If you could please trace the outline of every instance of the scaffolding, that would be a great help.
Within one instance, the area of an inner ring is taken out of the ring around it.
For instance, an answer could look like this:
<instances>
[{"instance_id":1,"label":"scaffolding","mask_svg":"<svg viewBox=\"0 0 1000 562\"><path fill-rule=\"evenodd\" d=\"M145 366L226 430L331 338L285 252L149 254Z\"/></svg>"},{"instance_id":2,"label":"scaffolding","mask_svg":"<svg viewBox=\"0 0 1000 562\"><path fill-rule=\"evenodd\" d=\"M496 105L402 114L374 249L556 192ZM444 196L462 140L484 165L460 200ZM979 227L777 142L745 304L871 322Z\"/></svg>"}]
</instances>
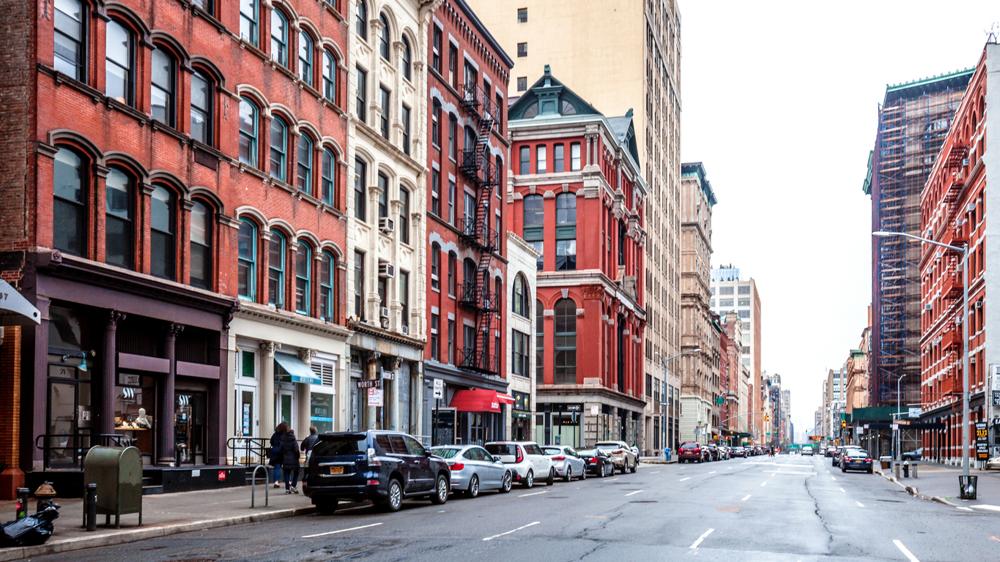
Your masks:
<instances>
[{"instance_id":1,"label":"scaffolding","mask_svg":"<svg viewBox=\"0 0 1000 562\"><path fill-rule=\"evenodd\" d=\"M871 187L874 229L920 235L920 196L973 71L969 70L888 87L879 112L879 124L872 164L875 185ZM873 257L874 263L873 301L876 327L873 333L870 387L872 405L895 405L897 401L897 380L902 377L900 403L920 405L920 357L919 353L920 319L919 245L900 237L878 238Z\"/></svg>"}]
</instances>

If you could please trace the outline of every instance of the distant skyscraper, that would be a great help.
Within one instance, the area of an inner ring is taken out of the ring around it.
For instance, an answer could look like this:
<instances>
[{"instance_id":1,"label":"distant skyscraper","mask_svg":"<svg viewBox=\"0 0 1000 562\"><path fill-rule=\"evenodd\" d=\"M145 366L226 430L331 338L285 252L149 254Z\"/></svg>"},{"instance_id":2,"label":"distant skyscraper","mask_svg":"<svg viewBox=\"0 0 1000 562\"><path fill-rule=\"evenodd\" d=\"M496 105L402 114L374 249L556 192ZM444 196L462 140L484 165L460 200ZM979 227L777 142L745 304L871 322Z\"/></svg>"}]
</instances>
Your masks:
<instances>
[{"instance_id":1,"label":"distant skyscraper","mask_svg":"<svg viewBox=\"0 0 1000 562\"><path fill-rule=\"evenodd\" d=\"M752 387L748 401L748 426L756 439L764 439L763 405L765 398L762 382L761 355L761 308L759 296L754 279L741 279L739 268L729 265L711 270L711 309L722 317L729 311L735 311L740 318L743 343L741 351L742 364L751 374Z\"/></svg>"}]
</instances>

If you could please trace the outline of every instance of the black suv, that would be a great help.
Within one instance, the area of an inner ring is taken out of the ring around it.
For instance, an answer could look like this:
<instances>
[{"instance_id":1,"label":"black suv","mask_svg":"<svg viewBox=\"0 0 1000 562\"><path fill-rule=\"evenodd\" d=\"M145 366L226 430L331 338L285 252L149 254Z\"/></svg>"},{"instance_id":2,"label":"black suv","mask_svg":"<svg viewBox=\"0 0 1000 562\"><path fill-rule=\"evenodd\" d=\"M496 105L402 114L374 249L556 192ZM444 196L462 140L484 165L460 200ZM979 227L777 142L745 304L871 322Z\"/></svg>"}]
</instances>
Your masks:
<instances>
[{"instance_id":1,"label":"black suv","mask_svg":"<svg viewBox=\"0 0 1000 562\"><path fill-rule=\"evenodd\" d=\"M388 431L368 431L364 432L341 432L321 434L310 456L308 475L303 485L304 492L321 513L333 513L340 499L355 501L368 500L389 511L399 511L403 498L428 497L434 504L443 504L447 501L450 488L450 468L444 460L433 455L410 435Z\"/></svg>"}]
</instances>

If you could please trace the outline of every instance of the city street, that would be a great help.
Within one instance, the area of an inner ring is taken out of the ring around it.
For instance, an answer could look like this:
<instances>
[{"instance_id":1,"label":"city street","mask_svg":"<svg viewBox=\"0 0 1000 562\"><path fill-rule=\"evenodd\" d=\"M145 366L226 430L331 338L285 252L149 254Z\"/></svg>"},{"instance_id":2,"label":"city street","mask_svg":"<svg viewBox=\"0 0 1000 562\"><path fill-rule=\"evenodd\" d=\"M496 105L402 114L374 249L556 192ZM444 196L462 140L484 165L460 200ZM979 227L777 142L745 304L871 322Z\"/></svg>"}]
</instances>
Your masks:
<instances>
[{"instance_id":1,"label":"city street","mask_svg":"<svg viewBox=\"0 0 1000 562\"><path fill-rule=\"evenodd\" d=\"M108 548L73 552L73 560L323 560L337 558L362 558L376 560L425 560L518 559L555 561L570 560L671 560L690 556L710 560L922 560L995 559L999 540L994 515L954 508L912 497L878 475L839 472L824 457L757 457L696 465L641 465L635 474L514 490L506 496L488 492L476 499L453 497L441 508L424 501L407 502L398 514L381 513L368 506L348 507L332 516L314 515L178 535ZM65 553L38 560L66 560Z\"/></svg>"}]
</instances>

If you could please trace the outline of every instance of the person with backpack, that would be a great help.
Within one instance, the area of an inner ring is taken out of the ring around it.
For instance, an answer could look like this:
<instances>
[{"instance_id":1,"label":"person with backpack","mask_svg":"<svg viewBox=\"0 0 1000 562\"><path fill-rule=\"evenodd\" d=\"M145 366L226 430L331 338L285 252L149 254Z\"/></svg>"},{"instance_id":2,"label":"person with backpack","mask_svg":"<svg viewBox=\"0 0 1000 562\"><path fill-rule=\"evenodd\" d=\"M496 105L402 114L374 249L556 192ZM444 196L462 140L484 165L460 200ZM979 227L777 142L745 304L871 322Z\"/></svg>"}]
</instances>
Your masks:
<instances>
[{"instance_id":1,"label":"person with backpack","mask_svg":"<svg viewBox=\"0 0 1000 562\"><path fill-rule=\"evenodd\" d=\"M280 443L280 459L285 487L286 494L298 494L297 486L298 476L300 467L299 458L300 454L299 443L292 428L288 428L286 432L282 435Z\"/></svg>"},{"instance_id":2,"label":"person with backpack","mask_svg":"<svg viewBox=\"0 0 1000 562\"><path fill-rule=\"evenodd\" d=\"M283 436L288 431L288 426L286 422L281 422L275 429L270 439L270 449L268 452L268 464L273 467L273 488L280 488L279 480L282 480L282 460L280 448Z\"/></svg>"},{"instance_id":3,"label":"person with backpack","mask_svg":"<svg viewBox=\"0 0 1000 562\"><path fill-rule=\"evenodd\" d=\"M314 426L310 426L309 430L310 432L309 436L302 440L300 447L301 451L305 454L305 468L303 476L303 482L308 474L309 462L312 450L318 441L319 437L317 428Z\"/></svg>"}]
</instances>

